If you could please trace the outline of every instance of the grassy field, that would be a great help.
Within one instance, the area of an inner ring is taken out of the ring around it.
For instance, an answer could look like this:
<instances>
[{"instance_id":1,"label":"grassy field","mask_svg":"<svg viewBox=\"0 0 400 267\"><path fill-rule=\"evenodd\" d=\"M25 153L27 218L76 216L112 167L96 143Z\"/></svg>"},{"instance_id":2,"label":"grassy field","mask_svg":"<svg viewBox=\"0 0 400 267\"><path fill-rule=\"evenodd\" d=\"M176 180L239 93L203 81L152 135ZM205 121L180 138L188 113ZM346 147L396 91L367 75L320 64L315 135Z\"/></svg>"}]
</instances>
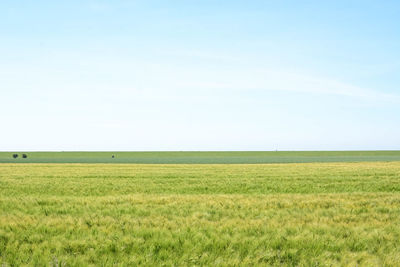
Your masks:
<instances>
[{"instance_id":1,"label":"grassy field","mask_svg":"<svg viewBox=\"0 0 400 267\"><path fill-rule=\"evenodd\" d=\"M249 164L169 164L165 165L141 164L0 164L0 263L4 266L112 266L141 265L192 266L197 265L228 266L243 265L318 266L346 265L353 266L400 266L400 162L362 162L356 163Z\"/></svg>"},{"instance_id":2,"label":"grassy field","mask_svg":"<svg viewBox=\"0 0 400 267\"><path fill-rule=\"evenodd\" d=\"M158 164L222 164L226 163L231 164L279 163L295 163L318 162L360 162L365 161L369 162L376 161L400 161L400 151L243 151L245 152L236 151L234 152L0 152L0 163L135 163ZM15 153L19 153L19 157L15 159L11 156ZM23 153L27 154L27 158L22 158ZM116 158L111 158L113 154Z\"/></svg>"}]
</instances>

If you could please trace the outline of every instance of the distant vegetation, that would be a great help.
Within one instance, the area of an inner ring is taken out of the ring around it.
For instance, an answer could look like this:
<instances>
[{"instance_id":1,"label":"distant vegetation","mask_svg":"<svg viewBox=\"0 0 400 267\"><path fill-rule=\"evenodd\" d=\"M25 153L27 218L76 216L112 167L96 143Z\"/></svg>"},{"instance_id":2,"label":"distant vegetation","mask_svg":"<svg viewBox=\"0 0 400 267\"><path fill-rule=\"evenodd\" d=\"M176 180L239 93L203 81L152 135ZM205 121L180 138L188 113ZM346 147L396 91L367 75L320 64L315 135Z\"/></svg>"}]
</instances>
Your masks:
<instances>
[{"instance_id":1,"label":"distant vegetation","mask_svg":"<svg viewBox=\"0 0 400 267\"><path fill-rule=\"evenodd\" d=\"M18 159L19 155L15 153L13 155L12 153L12 158L16 159L17 157ZM27 154L22 154L22 158L26 159L28 157ZM2 153L4 157L4 152L0 152L0 157ZM16 161L12 161L10 162L14 162ZM27 162L25 161L24 161L25 163ZM1 160L0 163L2 162Z\"/></svg>"},{"instance_id":2,"label":"distant vegetation","mask_svg":"<svg viewBox=\"0 0 400 267\"><path fill-rule=\"evenodd\" d=\"M303 164L199 165L67 164L0 164L0 265L5 266L113 266L161 266L235 266L239 265L320 266L400 266L400 162L358 163L309 163Z\"/></svg>"}]
</instances>

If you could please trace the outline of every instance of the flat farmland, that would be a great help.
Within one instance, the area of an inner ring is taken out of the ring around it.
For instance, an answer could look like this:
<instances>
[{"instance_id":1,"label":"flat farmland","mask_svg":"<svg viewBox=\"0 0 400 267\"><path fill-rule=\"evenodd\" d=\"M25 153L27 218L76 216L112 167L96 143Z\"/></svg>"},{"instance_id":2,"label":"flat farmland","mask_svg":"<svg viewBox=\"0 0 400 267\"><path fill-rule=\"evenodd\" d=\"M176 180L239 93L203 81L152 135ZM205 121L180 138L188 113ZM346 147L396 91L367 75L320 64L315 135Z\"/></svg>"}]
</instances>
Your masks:
<instances>
[{"instance_id":1,"label":"flat farmland","mask_svg":"<svg viewBox=\"0 0 400 267\"><path fill-rule=\"evenodd\" d=\"M0 263L4 266L133 266L137 265L154 266L192 266L196 265L229 266L242 265L246 266L267 265L292 266L396 266L400 265L400 162L371 162L343 163L258 164L22 164L0 164Z\"/></svg>"},{"instance_id":2,"label":"flat farmland","mask_svg":"<svg viewBox=\"0 0 400 267\"><path fill-rule=\"evenodd\" d=\"M116 151L102 152L0 152L0 163L129 163L152 164L250 164L273 163L296 163L319 162L363 162L386 161L400 161L400 151L391 151L224 151L182 151L160 152L120 152ZM18 154L18 158L13 158L13 154ZM27 155L27 158L22 158L23 153Z\"/></svg>"}]
</instances>

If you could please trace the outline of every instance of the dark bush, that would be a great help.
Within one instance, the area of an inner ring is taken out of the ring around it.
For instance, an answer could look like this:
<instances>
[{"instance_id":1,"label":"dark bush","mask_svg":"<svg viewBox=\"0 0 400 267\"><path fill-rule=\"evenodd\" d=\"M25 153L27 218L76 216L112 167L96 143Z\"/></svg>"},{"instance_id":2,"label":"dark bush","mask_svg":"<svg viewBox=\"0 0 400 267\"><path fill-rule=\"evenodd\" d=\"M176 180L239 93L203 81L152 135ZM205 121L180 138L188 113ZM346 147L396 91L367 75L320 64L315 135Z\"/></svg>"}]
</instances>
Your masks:
<instances>
[{"instance_id":1,"label":"dark bush","mask_svg":"<svg viewBox=\"0 0 400 267\"><path fill-rule=\"evenodd\" d=\"M26 154L22 154L23 159L24 158L27 158L27 155Z\"/></svg>"},{"instance_id":2,"label":"dark bush","mask_svg":"<svg viewBox=\"0 0 400 267\"><path fill-rule=\"evenodd\" d=\"M18 156L18 154L13 154L13 156L12 154L13 158L17 158Z\"/></svg>"},{"instance_id":3,"label":"dark bush","mask_svg":"<svg viewBox=\"0 0 400 267\"><path fill-rule=\"evenodd\" d=\"M113 156L112 154L112 158L115 158L114 154Z\"/></svg>"}]
</instances>

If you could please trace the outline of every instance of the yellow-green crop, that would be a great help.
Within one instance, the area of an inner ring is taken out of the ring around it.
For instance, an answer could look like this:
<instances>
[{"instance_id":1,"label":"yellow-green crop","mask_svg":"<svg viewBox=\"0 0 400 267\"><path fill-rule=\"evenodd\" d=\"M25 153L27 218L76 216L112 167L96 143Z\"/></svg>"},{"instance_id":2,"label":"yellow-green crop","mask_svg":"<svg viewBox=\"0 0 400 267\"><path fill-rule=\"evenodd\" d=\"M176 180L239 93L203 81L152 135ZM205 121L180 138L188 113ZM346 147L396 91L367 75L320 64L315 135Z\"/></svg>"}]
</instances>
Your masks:
<instances>
[{"instance_id":1,"label":"yellow-green crop","mask_svg":"<svg viewBox=\"0 0 400 267\"><path fill-rule=\"evenodd\" d=\"M244 165L171 165L97 164L0 164L0 264L11 266L35 265L40 266L106 266L147 265L188 266L199 265L224 266L247 265L322 266L343 265L400 266L400 162L359 163L323 163Z\"/></svg>"}]
</instances>

